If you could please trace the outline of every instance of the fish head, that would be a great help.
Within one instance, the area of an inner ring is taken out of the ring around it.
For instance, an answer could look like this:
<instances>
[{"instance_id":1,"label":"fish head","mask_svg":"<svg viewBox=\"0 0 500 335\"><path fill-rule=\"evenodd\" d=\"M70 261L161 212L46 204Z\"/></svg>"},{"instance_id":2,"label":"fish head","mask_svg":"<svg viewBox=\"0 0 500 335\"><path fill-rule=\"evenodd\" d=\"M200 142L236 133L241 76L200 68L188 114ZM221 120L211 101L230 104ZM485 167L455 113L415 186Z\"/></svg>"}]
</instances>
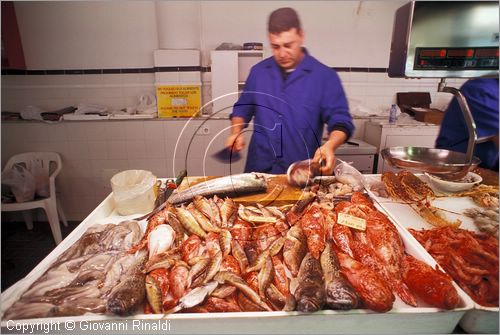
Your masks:
<instances>
[{"instance_id":1,"label":"fish head","mask_svg":"<svg viewBox=\"0 0 500 335\"><path fill-rule=\"evenodd\" d=\"M313 312L319 310L321 307L318 301L318 300L313 297L303 297L297 301L297 309L302 312Z\"/></svg>"}]
</instances>

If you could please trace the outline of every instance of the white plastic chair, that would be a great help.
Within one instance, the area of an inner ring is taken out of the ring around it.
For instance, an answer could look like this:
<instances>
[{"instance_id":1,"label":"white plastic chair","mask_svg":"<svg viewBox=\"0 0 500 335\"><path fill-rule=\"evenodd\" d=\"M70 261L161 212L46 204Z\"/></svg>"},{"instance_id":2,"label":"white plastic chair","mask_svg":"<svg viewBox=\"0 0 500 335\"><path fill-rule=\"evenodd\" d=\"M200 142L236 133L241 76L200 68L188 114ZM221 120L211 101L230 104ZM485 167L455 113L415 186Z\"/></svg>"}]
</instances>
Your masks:
<instances>
[{"instance_id":1,"label":"white plastic chair","mask_svg":"<svg viewBox=\"0 0 500 335\"><path fill-rule=\"evenodd\" d=\"M62 235L59 220L59 216L67 228L68 225L64 213L59 203L56 198L55 178L62 169L62 163L60 155L55 152L27 152L12 156L5 165L4 172L15 164L19 163L24 164L33 160L40 161L42 167L46 170L49 175L50 195L48 198L35 198L35 200L21 203L2 203L1 207L1 211L23 211L23 216L29 231L33 228L33 222L31 209L40 208L44 209L48 219L55 242L58 244L62 241ZM51 163L54 163L55 169L51 172Z\"/></svg>"}]
</instances>

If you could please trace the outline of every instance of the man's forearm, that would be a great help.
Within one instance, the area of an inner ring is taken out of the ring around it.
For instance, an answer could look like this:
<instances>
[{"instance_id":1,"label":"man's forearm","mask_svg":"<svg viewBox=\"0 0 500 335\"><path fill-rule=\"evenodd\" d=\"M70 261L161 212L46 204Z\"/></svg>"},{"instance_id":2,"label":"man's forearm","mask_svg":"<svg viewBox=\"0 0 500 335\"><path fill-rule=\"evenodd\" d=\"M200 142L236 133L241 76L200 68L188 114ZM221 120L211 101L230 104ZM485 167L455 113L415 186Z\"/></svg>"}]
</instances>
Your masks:
<instances>
[{"instance_id":1,"label":"man's forearm","mask_svg":"<svg viewBox=\"0 0 500 335\"><path fill-rule=\"evenodd\" d=\"M345 132L338 130L333 130L330 134L328 139L327 142L328 144L334 151L347 140L347 135Z\"/></svg>"},{"instance_id":2,"label":"man's forearm","mask_svg":"<svg viewBox=\"0 0 500 335\"><path fill-rule=\"evenodd\" d=\"M244 118L237 116L235 116L231 118L231 134L239 134L244 128L245 122Z\"/></svg>"}]
</instances>

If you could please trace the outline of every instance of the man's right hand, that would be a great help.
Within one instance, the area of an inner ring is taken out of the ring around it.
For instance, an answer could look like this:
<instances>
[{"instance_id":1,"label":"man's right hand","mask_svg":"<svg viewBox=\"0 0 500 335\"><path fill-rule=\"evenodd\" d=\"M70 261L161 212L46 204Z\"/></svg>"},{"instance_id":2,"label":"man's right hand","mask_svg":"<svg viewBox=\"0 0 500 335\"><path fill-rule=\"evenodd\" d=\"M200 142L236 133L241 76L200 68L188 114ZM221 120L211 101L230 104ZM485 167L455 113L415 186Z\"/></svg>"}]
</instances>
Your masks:
<instances>
[{"instance_id":1,"label":"man's right hand","mask_svg":"<svg viewBox=\"0 0 500 335\"><path fill-rule=\"evenodd\" d=\"M234 152L238 152L242 150L246 144L245 141L244 137L242 133L234 133L236 134L231 134L227 139L225 145L228 148Z\"/></svg>"}]
</instances>

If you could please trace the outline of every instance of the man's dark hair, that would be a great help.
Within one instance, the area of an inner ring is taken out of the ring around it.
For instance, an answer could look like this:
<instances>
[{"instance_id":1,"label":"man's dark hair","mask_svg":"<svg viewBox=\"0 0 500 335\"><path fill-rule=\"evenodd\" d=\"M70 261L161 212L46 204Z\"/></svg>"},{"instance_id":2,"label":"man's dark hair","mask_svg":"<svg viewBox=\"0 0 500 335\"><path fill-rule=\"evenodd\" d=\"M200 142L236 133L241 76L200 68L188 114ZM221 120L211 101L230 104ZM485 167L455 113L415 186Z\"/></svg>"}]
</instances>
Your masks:
<instances>
[{"instance_id":1,"label":"man's dark hair","mask_svg":"<svg viewBox=\"0 0 500 335\"><path fill-rule=\"evenodd\" d=\"M299 33L301 30L301 26L299 18L297 13L294 9L287 7L283 8L280 8L272 12L269 17L268 26L268 32L272 34L278 34L287 31L295 27Z\"/></svg>"}]
</instances>

